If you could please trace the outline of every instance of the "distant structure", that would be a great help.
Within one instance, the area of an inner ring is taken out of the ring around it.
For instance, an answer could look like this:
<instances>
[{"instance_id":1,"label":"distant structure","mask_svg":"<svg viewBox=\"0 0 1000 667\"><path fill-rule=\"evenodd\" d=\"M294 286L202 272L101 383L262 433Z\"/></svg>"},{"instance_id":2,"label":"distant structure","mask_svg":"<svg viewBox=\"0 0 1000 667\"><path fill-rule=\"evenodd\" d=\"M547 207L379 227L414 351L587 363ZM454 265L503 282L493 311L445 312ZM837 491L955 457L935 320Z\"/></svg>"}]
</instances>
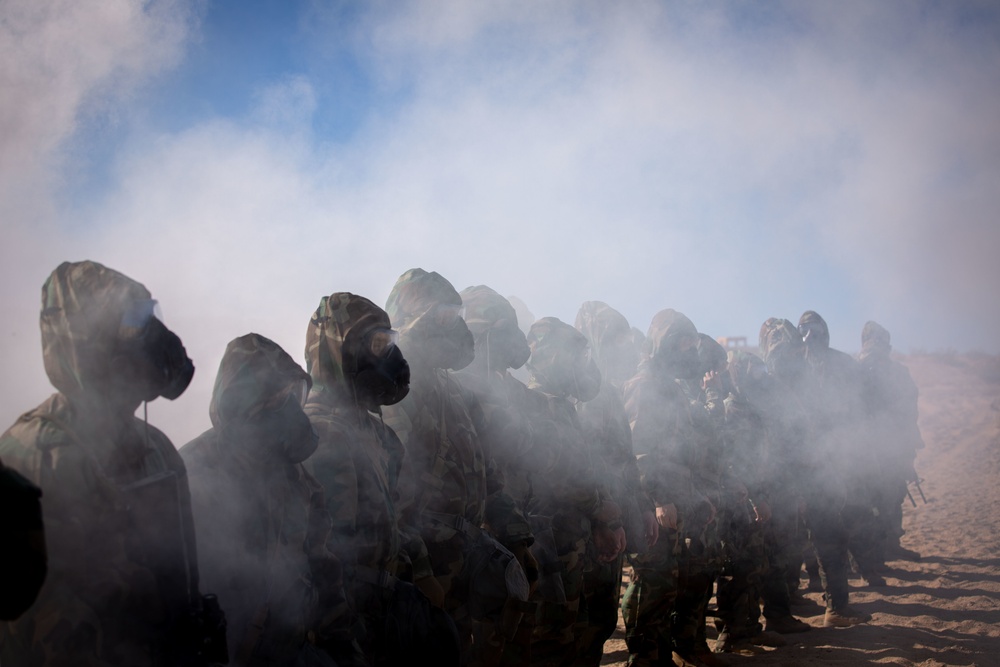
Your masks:
<instances>
[{"instance_id":1,"label":"distant structure","mask_svg":"<svg viewBox=\"0 0 1000 667\"><path fill-rule=\"evenodd\" d=\"M716 339L719 344L728 351L740 350L753 353L757 353L757 348L748 345L747 338L746 336L721 336Z\"/></svg>"}]
</instances>

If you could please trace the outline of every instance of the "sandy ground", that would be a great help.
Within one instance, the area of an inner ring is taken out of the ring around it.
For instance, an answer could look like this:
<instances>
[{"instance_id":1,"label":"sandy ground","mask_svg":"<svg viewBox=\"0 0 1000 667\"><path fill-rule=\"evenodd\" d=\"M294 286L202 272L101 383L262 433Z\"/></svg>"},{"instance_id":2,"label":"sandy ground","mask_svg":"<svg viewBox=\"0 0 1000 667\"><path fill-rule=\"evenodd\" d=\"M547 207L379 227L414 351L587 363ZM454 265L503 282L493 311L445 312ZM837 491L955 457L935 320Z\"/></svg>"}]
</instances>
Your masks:
<instances>
[{"instance_id":1,"label":"sandy ground","mask_svg":"<svg viewBox=\"0 0 1000 667\"><path fill-rule=\"evenodd\" d=\"M920 424L926 445L915 462L927 501L924 505L914 489L917 506L905 505L903 546L923 554L919 562L890 561L886 588L868 590L856 576L851 581L851 604L873 616L871 623L850 628L822 629L823 608L820 593L806 593L808 605L795 607L796 616L816 627L808 633L786 636L790 645L771 649L760 648L749 654L727 654L724 659L732 666L900 665L926 667L961 666L1000 667L1000 357L937 354L902 357L920 390ZM604 665L623 665L627 657L622 626L605 647Z\"/></svg>"}]
</instances>

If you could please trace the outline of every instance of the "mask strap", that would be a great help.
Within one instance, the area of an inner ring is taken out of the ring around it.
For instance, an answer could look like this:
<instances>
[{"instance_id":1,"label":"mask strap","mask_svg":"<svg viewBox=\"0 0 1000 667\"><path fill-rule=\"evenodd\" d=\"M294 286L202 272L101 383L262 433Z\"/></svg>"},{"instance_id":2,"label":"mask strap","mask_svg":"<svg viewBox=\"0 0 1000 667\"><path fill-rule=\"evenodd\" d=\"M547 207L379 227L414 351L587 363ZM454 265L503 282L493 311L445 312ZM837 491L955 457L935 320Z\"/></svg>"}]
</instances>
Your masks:
<instances>
[{"instance_id":1,"label":"mask strap","mask_svg":"<svg viewBox=\"0 0 1000 667\"><path fill-rule=\"evenodd\" d=\"M491 330L487 328L486 337L486 362L487 378L491 377L491 367L490 344L490 338Z\"/></svg>"}]
</instances>

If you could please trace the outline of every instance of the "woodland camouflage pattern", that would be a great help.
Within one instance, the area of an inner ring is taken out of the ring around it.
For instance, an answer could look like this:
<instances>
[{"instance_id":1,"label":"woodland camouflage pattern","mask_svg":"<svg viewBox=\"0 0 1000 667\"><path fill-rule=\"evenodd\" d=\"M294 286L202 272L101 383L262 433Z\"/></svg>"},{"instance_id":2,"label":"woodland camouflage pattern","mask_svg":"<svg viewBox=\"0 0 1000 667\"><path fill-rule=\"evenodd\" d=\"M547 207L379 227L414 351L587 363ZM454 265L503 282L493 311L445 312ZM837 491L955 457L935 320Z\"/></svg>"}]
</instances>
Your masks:
<instances>
[{"instance_id":1,"label":"woodland camouflage pattern","mask_svg":"<svg viewBox=\"0 0 1000 667\"><path fill-rule=\"evenodd\" d=\"M185 467L174 446L162 432L131 415L133 408L110 412L103 398L113 378L111 368L121 319L132 303L151 298L144 286L95 262L60 264L43 286L41 324L44 366L58 392L22 417L0 438L0 457L7 466L19 472L43 490L42 502L49 553L49 575L35 604L19 620L3 625L0 663L15 665L141 665L174 664L179 619L186 617L198 588L197 570L182 560L152 564L151 557L162 545L148 543L138 534L137 522L166 525L158 519L165 515L181 516L183 538L193 550L194 537ZM160 474L174 476L178 506L150 505L125 487Z\"/></svg>"},{"instance_id":2,"label":"woodland camouflage pattern","mask_svg":"<svg viewBox=\"0 0 1000 667\"><path fill-rule=\"evenodd\" d=\"M343 590L340 564L326 546L330 526L320 485L299 462L313 450L285 451L281 441L256 441L253 433L241 428L292 391L310 386L310 377L277 344L254 333L231 341L220 364L210 406L213 428L180 449L189 472L196 521L202 581L218 594L227 613L230 665L283 665L293 663L310 638L320 645L335 641L351 641L347 624L350 616Z\"/></svg>"},{"instance_id":3,"label":"woodland camouflage pattern","mask_svg":"<svg viewBox=\"0 0 1000 667\"><path fill-rule=\"evenodd\" d=\"M369 657L376 654L385 612L384 591L357 578L361 572L380 572L412 581L432 575L425 547L418 537L401 530L394 498L396 493L403 452L402 444L390 428L358 402L353 386L345 375L343 362L346 349L356 356L366 333L377 328L390 328L388 316L376 305L363 297L348 293L336 293L323 298L310 320L306 338L306 367L313 381L305 409L319 438L318 449L304 464L323 487L332 526L328 547L342 564L352 607L360 616L362 645Z\"/></svg>"}]
</instances>

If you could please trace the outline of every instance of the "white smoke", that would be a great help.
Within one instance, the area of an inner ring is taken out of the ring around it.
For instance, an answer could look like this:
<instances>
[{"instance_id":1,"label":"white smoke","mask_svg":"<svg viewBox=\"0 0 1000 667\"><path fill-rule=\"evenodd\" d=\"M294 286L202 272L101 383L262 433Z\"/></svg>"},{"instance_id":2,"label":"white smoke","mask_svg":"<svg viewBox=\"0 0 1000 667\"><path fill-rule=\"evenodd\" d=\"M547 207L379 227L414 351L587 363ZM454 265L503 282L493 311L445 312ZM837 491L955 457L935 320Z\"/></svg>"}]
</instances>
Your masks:
<instances>
[{"instance_id":1,"label":"white smoke","mask_svg":"<svg viewBox=\"0 0 1000 667\"><path fill-rule=\"evenodd\" d=\"M534 314L571 321L583 300L606 300L642 331L660 308L675 307L710 335L755 335L763 319L817 310L830 323L833 346L856 351L863 322L873 318L891 330L897 349L981 348L995 353L1000 310L991 288L999 283L1000 228L990 222L999 202L1000 94L995 10L989 7L912 5L633 3L375 3L361 10L312 6L294 37L305 65L246 93L254 108L244 116L204 117L177 131L131 120L155 97L157 74L177 63L197 23L179 4L111 3L104 12L74 10L75 4L6 3L19 22L3 22L3 62L0 71L20 92L0 103L4 126L0 202L7 228L3 259L8 344L0 368L8 420L45 392L37 341L37 293L47 273L62 259L95 258L145 283L160 301L168 323L182 336L199 369L190 391L174 404L154 404L151 418L181 445L207 426L208 395L226 341L252 330L272 338L301 361L306 320L324 293L352 290L382 304L397 276L413 266L440 272L456 286L483 284L523 298ZM61 195L73 173L65 154L79 135L81 118L128 124L134 130L110 154L109 182L81 207L67 209ZM350 60L369 106L335 138L319 130L324 118L356 103L337 73Z\"/></svg>"}]
</instances>

